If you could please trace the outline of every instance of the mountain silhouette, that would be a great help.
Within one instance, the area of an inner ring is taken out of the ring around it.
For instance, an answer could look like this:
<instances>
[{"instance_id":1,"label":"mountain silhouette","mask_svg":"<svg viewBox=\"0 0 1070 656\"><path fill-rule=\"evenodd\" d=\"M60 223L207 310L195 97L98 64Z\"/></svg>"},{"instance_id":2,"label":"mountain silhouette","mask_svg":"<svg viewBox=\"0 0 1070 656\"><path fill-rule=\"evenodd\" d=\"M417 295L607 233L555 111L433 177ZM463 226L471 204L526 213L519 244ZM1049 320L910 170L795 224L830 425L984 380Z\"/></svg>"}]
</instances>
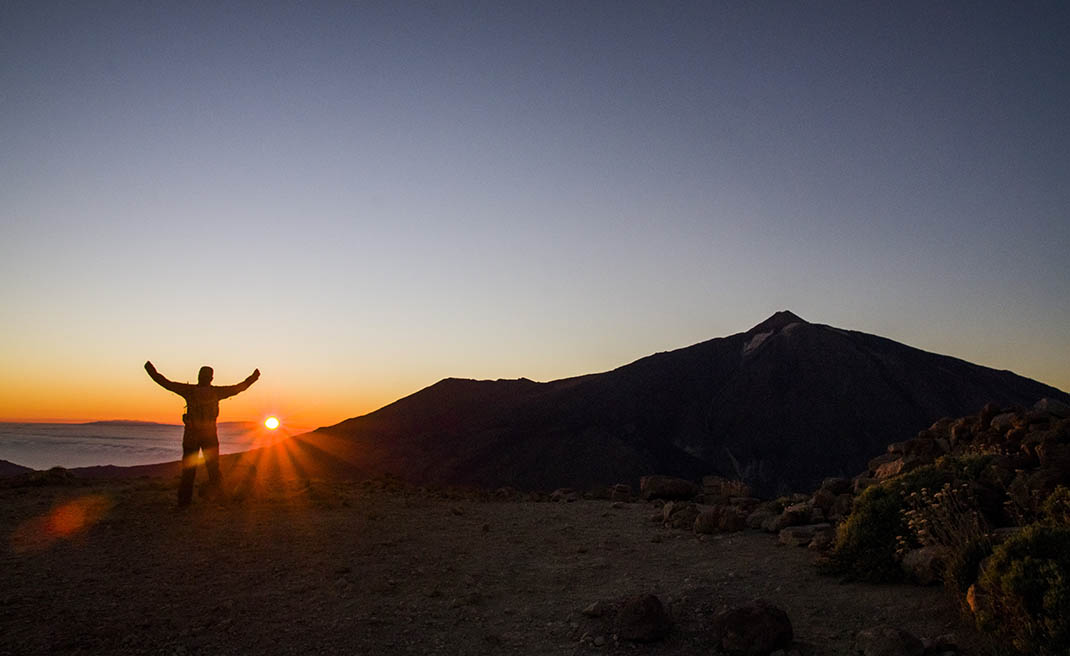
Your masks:
<instances>
[{"instance_id":1,"label":"mountain silhouette","mask_svg":"<svg viewBox=\"0 0 1070 656\"><path fill-rule=\"evenodd\" d=\"M368 472L388 472L416 482L545 489L631 482L650 472L692 477L713 473L742 478L766 494L813 488L823 477L853 473L891 442L908 438L940 417L975 413L986 403L1030 405L1045 396L1070 401L1068 394L1027 378L916 349L881 337L809 322L782 310L745 332L646 357L612 371L543 383L523 379L490 381L446 379L372 413L317 430L298 438Z\"/></svg>"},{"instance_id":2,"label":"mountain silhouette","mask_svg":"<svg viewBox=\"0 0 1070 656\"><path fill-rule=\"evenodd\" d=\"M365 477L389 473L418 484L449 484L528 489L581 488L623 482L635 485L640 476L657 472L694 479L710 473L743 479L764 495L815 488L823 477L854 474L891 442L909 439L939 418L976 414L986 403L1030 405L1045 397L1070 402L1066 392L1020 376L916 349L879 336L809 322L782 310L747 331L647 357L608 372L540 383L525 379L488 381L448 378L377 410L258 450L222 457L223 466L245 471L244 477L271 475ZM99 467L76 470L87 476L172 475L178 471L176 463L127 468Z\"/></svg>"}]
</instances>

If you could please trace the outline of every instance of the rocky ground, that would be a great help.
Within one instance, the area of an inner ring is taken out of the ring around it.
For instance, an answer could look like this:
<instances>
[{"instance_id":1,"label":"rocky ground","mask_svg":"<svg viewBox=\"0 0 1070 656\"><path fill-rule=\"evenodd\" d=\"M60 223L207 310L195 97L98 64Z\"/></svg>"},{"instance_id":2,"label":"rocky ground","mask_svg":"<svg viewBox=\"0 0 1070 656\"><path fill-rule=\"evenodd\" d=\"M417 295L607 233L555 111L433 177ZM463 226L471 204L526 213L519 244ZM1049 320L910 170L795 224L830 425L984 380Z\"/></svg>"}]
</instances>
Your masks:
<instances>
[{"instance_id":1,"label":"rocky ground","mask_svg":"<svg viewBox=\"0 0 1070 656\"><path fill-rule=\"evenodd\" d=\"M815 574L810 550L778 545L776 537L754 531L703 537L651 521L655 508L649 504L586 500L567 503L492 500L471 495L414 490L395 484L301 484L235 499L224 507L203 501L180 513L174 509L174 486L165 480L143 480L0 489L0 654L232 654L476 654L713 653L710 620L721 607L762 597L788 612L796 636L792 648L803 654L850 654L858 631L887 624L926 638L953 632L961 653L988 653L978 637L964 626L941 587L849 585ZM641 592L657 595L671 614L674 626L667 637L649 644L617 640L607 622L582 613L596 601L612 602Z\"/></svg>"}]
</instances>

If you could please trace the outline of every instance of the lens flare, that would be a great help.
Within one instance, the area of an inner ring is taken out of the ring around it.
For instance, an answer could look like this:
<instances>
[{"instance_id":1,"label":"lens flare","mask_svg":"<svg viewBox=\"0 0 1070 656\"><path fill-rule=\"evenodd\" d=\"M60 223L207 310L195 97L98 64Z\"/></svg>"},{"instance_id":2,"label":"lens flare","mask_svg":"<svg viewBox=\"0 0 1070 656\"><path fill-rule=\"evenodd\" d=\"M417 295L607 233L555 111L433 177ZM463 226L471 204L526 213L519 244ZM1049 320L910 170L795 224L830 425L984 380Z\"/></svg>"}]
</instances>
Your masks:
<instances>
[{"instance_id":1,"label":"lens flare","mask_svg":"<svg viewBox=\"0 0 1070 656\"><path fill-rule=\"evenodd\" d=\"M264 422L265 427L270 430L276 430L280 425L280 421L276 417L272 416L267 418Z\"/></svg>"}]
</instances>

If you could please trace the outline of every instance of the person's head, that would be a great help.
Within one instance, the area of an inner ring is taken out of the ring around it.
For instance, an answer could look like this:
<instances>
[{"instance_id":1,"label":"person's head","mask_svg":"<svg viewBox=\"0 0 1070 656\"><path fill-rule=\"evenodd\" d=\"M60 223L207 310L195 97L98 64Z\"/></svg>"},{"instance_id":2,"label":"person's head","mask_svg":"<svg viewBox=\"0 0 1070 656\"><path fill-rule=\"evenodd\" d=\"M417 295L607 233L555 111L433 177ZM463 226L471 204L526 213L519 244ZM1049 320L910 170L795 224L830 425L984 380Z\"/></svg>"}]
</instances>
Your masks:
<instances>
[{"instance_id":1,"label":"person's head","mask_svg":"<svg viewBox=\"0 0 1070 656\"><path fill-rule=\"evenodd\" d=\"M208 385L212 382L213 376L213 369L209 366L202 366L199 371L198 378L198 384L203 385Z\"/></svg>"}]
</instances>

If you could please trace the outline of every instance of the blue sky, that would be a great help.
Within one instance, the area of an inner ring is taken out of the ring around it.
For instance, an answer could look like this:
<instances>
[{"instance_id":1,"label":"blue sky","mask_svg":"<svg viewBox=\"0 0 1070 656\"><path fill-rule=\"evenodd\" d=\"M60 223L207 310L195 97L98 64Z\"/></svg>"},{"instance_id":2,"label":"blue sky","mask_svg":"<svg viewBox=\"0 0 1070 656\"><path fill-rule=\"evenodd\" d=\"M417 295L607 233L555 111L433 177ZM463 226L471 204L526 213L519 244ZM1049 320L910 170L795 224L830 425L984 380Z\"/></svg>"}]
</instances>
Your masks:
<instances>
[{"instance_id":1,"label":"blue sky","mask_svg":"<svg viewBox=\"0 0 1070 656\"><path fill-rule=\"evenodd\" d=\"M236 381L258 365L265 373L258 395L233 410L247 415L269 406L313 424L332 423L373 409L446 376L556 378L612 368L639 357L746 329L781 308L810 320L869 332L1070 388L1070 190L1070 57L1066 56L1070 12L1060 3L300 3L8 3L0 8L0 313L0 418L154 418L174 411L139 369L146 358L176 379L188 379L205 362Z\"/></svg>"}]
</instances>

